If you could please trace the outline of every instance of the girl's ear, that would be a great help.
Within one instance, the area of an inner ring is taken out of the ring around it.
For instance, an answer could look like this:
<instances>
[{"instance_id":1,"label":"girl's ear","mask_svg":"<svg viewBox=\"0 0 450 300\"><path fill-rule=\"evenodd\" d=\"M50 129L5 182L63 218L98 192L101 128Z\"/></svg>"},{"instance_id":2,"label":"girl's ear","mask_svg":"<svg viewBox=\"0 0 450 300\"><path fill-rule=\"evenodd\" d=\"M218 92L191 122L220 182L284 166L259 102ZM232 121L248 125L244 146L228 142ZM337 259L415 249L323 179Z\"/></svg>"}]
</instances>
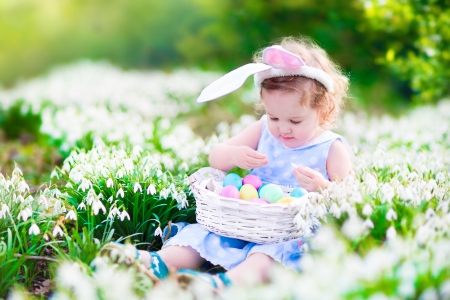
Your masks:
<instances>
[{"instance_id":1,"label":"girl's ear","mask_svg":"<svg viewBox=\"0 0 450 300\"><path fill-rule=\"evenodd\" d=\"M263 52L263 62L277 69L292 70L300 69L301 67L306 65L302 58L284 49L280 45L276 45L265 48Z\"/></svg>"}]
</instances>

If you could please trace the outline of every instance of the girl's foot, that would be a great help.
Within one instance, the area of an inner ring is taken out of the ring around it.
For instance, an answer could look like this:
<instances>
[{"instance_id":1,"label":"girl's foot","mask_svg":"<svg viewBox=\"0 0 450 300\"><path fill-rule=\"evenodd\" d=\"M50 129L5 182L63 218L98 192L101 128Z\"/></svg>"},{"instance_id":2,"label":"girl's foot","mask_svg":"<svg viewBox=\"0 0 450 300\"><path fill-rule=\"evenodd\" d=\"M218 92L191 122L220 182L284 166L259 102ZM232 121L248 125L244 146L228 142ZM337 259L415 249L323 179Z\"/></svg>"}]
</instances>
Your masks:
<instances>
[{"instance_id":1,"label":"girl's foot","mask_svg":"<svg viewBox=\"0 0 450 300\"><path fill-rule=\"evenodd\" d=\"M110 259L113 263L122 264L128 267L134 266L141 272L145 274L156 284L162 279L168 276L169 271L166 265L159 255L155 252L148 252L150 256L150 267L148 268L142 263L139 251L133 245L129 244L123 244L112 242L114 243L109 243L102 247L99 253L99 257L106 257Z\"/></svg>"},{"instance_id":2,"label":"girl's foot","mask_svg":"<svg viewBox=\"0 0 450 300\"><path fill-rule=\"evenodd\" d=\"M200 272L188 269L180 269L176 274L176 279L177 281L183 289L188 289L191 284L195 282L205 284L209 287L216 293L222 290L226 287L232 285L231 281L225 273L219 273L212 275L208 273Z\"/></svg>"}]
</instances>

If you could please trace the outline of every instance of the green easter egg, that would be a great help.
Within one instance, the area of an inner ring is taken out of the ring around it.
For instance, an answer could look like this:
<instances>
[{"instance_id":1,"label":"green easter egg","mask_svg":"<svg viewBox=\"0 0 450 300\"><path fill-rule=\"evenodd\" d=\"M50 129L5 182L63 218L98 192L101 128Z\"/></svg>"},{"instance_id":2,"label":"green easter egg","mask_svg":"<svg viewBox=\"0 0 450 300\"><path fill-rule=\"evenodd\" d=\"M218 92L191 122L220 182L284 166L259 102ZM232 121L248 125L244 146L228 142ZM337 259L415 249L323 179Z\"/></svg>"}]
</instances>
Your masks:
<instances>
[{"instance_id":1,"label":"green easter egg","mask_svg":"<svg viewBox=\"0 0 450 300\"><path fill-rule=\"evenodd\" d=\"M277 185L273 184L269 184L262 186L260 190L260 198L266 199L267 200L272 203L276 202L282 198L283 198L283 192L281 188Z\"/></svg>"}]
</instances>

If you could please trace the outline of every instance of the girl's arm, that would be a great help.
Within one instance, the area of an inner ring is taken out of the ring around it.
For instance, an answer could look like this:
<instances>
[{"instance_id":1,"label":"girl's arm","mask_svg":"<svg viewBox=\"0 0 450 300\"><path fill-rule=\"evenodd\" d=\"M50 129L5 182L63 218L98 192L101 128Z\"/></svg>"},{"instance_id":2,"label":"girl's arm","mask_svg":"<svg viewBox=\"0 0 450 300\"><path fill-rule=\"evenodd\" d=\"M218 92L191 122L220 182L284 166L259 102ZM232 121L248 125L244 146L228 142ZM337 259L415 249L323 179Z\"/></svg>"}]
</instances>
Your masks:
<instances>
[{"instance_id":1,"label":"girl's arm","mask_svg":"<svg viewBox=\"0 0 450 300\"><path fill-rule=\"evenodd\" d=\"M335 140L332 144L330 148L327 160L326 166L328 174L330 181L343 180L351 172L352 168L352 163L349 154L340 140Z\"/></svg>"},{"instance_id":2,"label":"girl's arm","mask_svg":"<svg viewBox=\"0 0 450 300\"><path fill-rule=\"evenodd\" d=\"M237 166L244 169L248 169L260 167L268 163L267 159L265 155L256 151L260 137L263 123L262 119L251 124L240 133L233 137L225 141L214 146L209 155L209 162L211 167L225 171L225 172Z\"/></svg>"}]
</instances>

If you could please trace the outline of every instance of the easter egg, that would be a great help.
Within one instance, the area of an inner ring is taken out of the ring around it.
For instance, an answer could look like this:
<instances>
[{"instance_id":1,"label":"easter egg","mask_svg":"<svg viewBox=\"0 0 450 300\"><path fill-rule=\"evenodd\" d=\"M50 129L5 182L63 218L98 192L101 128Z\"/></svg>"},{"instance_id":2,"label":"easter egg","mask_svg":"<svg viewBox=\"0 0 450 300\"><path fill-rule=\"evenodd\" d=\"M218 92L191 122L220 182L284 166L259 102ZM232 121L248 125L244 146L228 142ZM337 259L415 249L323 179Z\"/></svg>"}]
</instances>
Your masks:
<instances>
[{"instance_id":1,"label":"easter egg","mask_svg":"<svg viewBox=\"0 0 450 300\"><path fill-rule=\"evenodd\" d=\"M277 203L284 204L286 204L291 202L296 198L292 197L291 197L287 196L289 197L284 197L277 201Z\"/></svg>"},{"instance_id":2,"label":"easter egg","mask_svg":"<svg viewBox=\"0 0 450 300\"><path fill-rule=\"evenodd\" d=\"M236 186L232 185L227 185L229 186L225 186L220 192L219 195L224 197L231 198L235 198L239 199L240 198L240 194L238 189Z\"/></svg>"},{"instance_id":3,"label":"easter egg","mask_svg":"<svg viewBox=\"0 0 450 300\"><path fill-rule=\"evenodd\" d=\"M255 187L256 191L257 190L261 187L262 183L261 179L257 176L253 175L250 174L250 175L245 176L242 181L243 184L250 184Z\"/></svg>"},{"instance_id":4,"label":"easter egg","mask_svg":"<svg viewBox=\"0 0 450 300\"><path fill-rule=\"evenodd\" d=\"M264 199L260 198L255 198L247 200L250 202L257 203L265 204L269 204L270 202Z\"/></svg>"},{"instance_id":5,"label":"easter egg","mask_svg":"<svg viewBox=\"0 0 450 300\"><path fill-rule=\"evenodd\" d=\"M259 194L261 198L265 199L272 203L276 202L282 198L283 196L283 192L281 188L277 185L269 183L269 184L263 186L261 189Z\"/></svg>"},{"instance_id":6,"label":"easter egg","mask_svg":"<svg viewBox=\"0 0 450 300\"><path fill-rule=\"evenodd\" d=\"M258 194L261 199L260 194L260 192L263 186L264 187L266 184L267 186L267 183L263 183L258 190Z\"/></svg>"},{"instance_id":7,"label":"easter egg","mask_svg":"<svg viewBox=\"0 0 450 300\"><path fill-rule=\"evenodd\" d=\"M301 197L309 192L305 190L306 189L299 187L301 188L296 188L291 191L290 196L293 197L297 197L297 198Z\"/></svg>"},{"instance_id":8,"label":"easter egg","mask_svg":"<svg viewBox=\"0 0 450 300\"><path fill-rule=\"evenodd\" d=\"M253 185L249 184L244 184L241 188L239 192L240 194L240 198L244 200L248 200L253 198L257 198L258 197L258 193L256 189Z\"/></svg>"},{"instance_id":9,"label":"easter egg","mask_svg":"<svg viewBox=\"0 0 450 300\"><path fill-rule=\"evenodd\" d=\"M230 173L226 175L223 181L223 187L231 185L235 186L238 190L242 187L242 179L238 174L234 173Z\"/></svg>"}]
</instances>

